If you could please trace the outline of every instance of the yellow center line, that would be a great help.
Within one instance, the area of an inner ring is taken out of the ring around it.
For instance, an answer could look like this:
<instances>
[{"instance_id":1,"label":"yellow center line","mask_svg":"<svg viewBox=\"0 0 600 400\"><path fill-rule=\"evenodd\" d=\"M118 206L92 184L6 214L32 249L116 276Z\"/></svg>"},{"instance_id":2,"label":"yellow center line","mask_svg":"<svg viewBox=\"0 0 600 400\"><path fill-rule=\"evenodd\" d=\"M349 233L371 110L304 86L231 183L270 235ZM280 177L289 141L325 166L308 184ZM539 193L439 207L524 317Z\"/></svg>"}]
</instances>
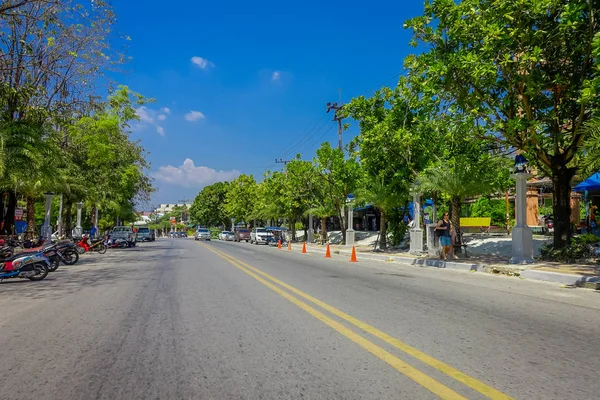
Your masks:
<instances>
[{"instance_id":1,"label":"yellow center line","mask_svg":"<svg viewBox=\"0 0 600 400\"><path fill-rule=\"evenodd\" d=\"M379 330L372 326L353 317L334 307L329 305L270 275L226 253L215 249L216 252L238 263L260 275L285 288L303 298L315 304L342 319L348 322L404 352L460 382L491 399L513 400L511 397L472 377L451 366L446 364L411 346Z\"/></svg>"},{"instance_id":2,"label":"yellow center line","mask_svg":"<svg viewBox=\"0 0 600 400\"><path fill-rule=\"evenodd\" d=\"M208 249L269 288L341 334L359 345L369 352L387 363L398 371L438 396L443 399L466 399L466 398L427 375L358 334L283 290L272 283L264 279L257 274L249 270L241 264L238 260L207 245L201 244L204 247Z\"/></svg>"}]
</instances>

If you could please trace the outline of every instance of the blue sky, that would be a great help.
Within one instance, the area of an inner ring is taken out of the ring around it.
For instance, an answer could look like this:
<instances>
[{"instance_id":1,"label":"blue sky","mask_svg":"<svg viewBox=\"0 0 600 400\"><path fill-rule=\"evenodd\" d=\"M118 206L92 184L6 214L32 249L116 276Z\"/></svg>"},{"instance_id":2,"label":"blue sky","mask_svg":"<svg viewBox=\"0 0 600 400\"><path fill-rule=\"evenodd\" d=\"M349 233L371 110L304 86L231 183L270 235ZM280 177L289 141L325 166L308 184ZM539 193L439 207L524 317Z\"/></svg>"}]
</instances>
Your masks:
<instances>
[{"instance_id":1,"label":"blue sky","mask_svg":"<svg viewBox=\"0 0 600 400\"><path fill-rule=\"evenodd\" d=\"M260 180L265 170L279 168L273 164L274 158L289 158L300 152L303 159L312 159L321 141L337 142L337 130L331 114L323 118L327 101L338 101L341 88L343 102L383 84L394 85L393 76L401 72L404 57L415 50L408 46L411 33L403 28L404 20L422 13L423 2L380 1L375 3L330 1L302 1L293 5L271 1L250 2L235 0L225 3L178 0L168 4L164 0L122 1L113 3L119 17L118 30L132 37L128 53L133 58L125 73L117 77L120 82L157 101L138 111L143 121L136 126L132 135L149 151L156 191L150 205L177 202L182 199L193 199L203 186L222 180L229 180L241 173L252 174ZM345 135L345 143L358 131L354 126Z\"/></svg>"}]
</instances>

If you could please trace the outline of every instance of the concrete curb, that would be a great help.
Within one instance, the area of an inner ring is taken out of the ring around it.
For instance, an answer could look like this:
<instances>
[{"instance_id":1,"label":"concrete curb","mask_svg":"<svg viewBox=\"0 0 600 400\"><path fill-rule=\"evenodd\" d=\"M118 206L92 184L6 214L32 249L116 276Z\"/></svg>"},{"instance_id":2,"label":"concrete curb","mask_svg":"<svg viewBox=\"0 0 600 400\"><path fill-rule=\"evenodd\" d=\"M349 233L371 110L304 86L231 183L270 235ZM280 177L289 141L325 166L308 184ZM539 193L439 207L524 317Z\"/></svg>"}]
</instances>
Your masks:
<instances>
[{"instance_id":1,"label":"concrete curb","mask_svg":"<svg viewBox=\"0 0 600 400\"><path fill-rule=\"evenodd\" d=\"M594 286L600 282L600 277L596 276L587 276L576 274L557 273L557 272L534 270L525 270L521 272L521 277L526 279L539 280L564 284L564 285L583 286L587 287ZM586 283L590 283L595 285L586 285Z\"/></svg>"},{"instance_id":2,"label":"concrete curb","mask_svg":"<svg viewBox=\"0 0 600 400\"><path fill-rule=\"evenodd\" d=\"M484 272L492 274L498 272L510 275L520 276L521 278L562 284L564 285L577 286L600 290L600 276L587 276L576 274L571 274L561 273L531 269L524 270L517 267L471 263L455 261L449 261L401 256L390 256L388 255L357 253L358 261L363 259L397 263L411 266L428 267L460 270ZM342 255L350 257L350 250L332 250L332 254ZM307 251L313 253L325 253L325 248L324 250L307 247Z\"/></svg>"}]
</instances>

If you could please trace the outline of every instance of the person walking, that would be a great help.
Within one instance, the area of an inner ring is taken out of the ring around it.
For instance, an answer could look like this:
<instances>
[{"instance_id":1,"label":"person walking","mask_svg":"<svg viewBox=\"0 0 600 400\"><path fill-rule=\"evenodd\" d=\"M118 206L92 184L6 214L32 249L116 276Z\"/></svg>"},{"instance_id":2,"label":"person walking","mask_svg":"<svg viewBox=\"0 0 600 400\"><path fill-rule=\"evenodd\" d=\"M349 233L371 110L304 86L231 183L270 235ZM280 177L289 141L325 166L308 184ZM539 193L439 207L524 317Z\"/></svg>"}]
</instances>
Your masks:
<instances>
[{"instance_id":1,"label":"person walking","mask_svg":"<svg viewBox=\"0 0 600 400\"><path fill-rule=\"evenodd\" d=\"M440 259L447 260L447 254L452 252L452 224L449 219L449 213L447 212L443 214L443 219L439 221L436 227L440 241L442 248L440 255Z\"/></svg>"}]
</instances>

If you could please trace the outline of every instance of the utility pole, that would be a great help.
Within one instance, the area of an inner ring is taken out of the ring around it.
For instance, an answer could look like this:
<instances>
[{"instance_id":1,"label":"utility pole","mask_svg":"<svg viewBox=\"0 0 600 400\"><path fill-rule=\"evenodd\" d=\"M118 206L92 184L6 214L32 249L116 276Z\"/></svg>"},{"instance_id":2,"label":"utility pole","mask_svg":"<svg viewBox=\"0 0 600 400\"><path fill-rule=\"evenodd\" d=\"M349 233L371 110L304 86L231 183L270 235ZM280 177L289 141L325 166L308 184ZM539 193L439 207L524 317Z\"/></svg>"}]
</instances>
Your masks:
<instances>
[{"instance_id":1,"label":"utility pole","mask_svg":"<svg viewBox=\"0 0 600 400\"><path fill-rule=\"evenodd\" d=\"M334 116L333 121L337 121L338 125L338 133L339 141L338 145L340 150L343 150L342 138L343 130L342 122L343 118L341 115L341 111L343 107L343 104L338 105L337 101L332 103L328 102L326 106L327 106L327 113L328 113L332 110L336 111Z\"/></svg>"},{"instance_id":2,"label":"utility pole","mask_svg":"<svg viewBox=\"0 0 600 400\"><path fill-rule=\"evenodd\" d=\"M292 160L283 160L281 157L279 160L275 159L275 163L278 164L284 164L284 170L287 174L287 164Z\"/></svg>"}]
</instances>

